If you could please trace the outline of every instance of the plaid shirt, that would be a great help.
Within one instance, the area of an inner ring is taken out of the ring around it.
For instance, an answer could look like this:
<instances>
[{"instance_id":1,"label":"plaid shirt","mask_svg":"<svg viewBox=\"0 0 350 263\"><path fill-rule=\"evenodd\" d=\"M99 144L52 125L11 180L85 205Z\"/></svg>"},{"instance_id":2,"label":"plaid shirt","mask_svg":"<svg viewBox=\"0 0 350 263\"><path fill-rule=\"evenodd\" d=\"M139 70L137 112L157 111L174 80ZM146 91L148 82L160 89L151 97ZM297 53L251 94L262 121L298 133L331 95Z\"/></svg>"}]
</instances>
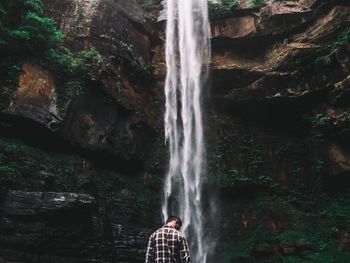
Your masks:
<instances>
[{"instance_id":1,"label":"plaid shirt","mask_svg":"<svg viewBox=\"0 0 350 263\"><path fill-rule=\"evenodd\" d=\"M191 261L189 251L188 244L183 234L175 229L169 226L164 226L152 234L149 240L146 256L146 263L190 263Z\"/></svg>"}]
</instances>

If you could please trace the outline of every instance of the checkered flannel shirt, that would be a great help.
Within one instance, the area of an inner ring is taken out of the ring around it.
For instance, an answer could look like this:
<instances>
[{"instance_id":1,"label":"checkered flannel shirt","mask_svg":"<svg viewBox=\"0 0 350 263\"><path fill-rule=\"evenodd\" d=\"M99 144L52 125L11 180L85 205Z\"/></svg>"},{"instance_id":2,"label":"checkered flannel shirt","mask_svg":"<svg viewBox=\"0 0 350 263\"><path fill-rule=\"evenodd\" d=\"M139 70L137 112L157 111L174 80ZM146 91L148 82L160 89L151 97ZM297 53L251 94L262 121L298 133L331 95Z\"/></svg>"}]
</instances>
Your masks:
<instances>
[{"instance_id":1,"label":"checkered flannel shirt","mask_svg":"<svg viewBox=\"0 0 350 263\"><path fill-rule=\"evenodd\" d=\"M183 234L175 229L169 226L164 226L152 234L149 240L146 256L146 263L190 263L191 261L189 251L188 244Z\"/></svg>"}]
</instances>

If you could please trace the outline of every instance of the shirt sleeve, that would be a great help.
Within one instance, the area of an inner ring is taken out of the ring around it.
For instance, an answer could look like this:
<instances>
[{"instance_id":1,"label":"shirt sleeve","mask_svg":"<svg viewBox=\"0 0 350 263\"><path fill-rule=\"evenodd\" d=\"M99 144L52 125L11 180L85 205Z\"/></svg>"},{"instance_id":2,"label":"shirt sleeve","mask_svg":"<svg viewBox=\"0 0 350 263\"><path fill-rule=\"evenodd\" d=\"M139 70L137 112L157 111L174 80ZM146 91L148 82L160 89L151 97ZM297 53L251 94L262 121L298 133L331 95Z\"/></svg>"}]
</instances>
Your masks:
<instances>
[{"instance_id":1,"label":"shirt sleeve","mask_svg":"<svg viewBox=\"0 0 350 263\"><path fill-rule=\"evenodd\" d=\"M181 263L191 263L191 260L189 251L189 247L186 239L184 238L183 238L181 243L180 252L181 259Z\"/></svg>"},{"instance_id":2,"label":"shirt sleeve","mask_svg":"<svg viewBox=\"0 0 350 263\"><path fill-rule=\"evenodd\" d=\"M154 239L152 234L151 237L149 239L146 255L146 258L145 263L153 263L154 261Z\"/></svg>"}]
</instances>

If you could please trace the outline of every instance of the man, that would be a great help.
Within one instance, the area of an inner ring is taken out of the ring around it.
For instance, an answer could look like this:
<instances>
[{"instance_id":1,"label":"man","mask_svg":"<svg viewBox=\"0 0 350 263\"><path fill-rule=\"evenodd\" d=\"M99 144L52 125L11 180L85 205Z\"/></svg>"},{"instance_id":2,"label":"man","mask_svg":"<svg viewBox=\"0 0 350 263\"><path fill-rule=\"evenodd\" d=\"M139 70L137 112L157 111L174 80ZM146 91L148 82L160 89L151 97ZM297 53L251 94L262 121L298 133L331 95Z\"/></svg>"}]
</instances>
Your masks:
<instances>
[{"instance_id":1,"label":"man","mask_svg":"<svg viewBox=\"0 0 350 263\"><path fill-rule=\"evenodd\" d=\"M183 234L179 231L182 225L181 219L177 216L170 216L166 222L166 225L154 232L151 236L149 240L146 256L146 263L191 263L188 244Z\"/></svg>"}]
</instances>

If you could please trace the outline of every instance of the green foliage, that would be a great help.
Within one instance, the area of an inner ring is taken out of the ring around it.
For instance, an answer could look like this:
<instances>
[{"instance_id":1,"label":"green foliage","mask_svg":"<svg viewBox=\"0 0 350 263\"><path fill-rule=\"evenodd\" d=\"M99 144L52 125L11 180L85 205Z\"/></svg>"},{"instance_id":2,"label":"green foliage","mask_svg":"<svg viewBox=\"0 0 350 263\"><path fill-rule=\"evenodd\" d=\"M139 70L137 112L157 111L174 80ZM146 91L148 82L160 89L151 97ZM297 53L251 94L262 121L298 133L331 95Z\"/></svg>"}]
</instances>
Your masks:
<instances>
[{"instance_id":1,"label":"green foliage","mask_svg":"<svg viewBox=\"0 0 350 263\"><path fill-rule=\"evenodd\" d=\"M152 10L159 9L159 1L158 4L156 0L138 0L139 3L141 7L144 11L144 16L147 22L151 23L152 24L157 22L157 17Z\"/></svg>"},{"instance_id":2,"label":"green foliage","mask_svg":"<svg viewBox=\"0 0 350 263\"><path fill-rule=\"evenodd\" d=\"M142 57L138 57L135 53L134 51L134 47L130 44L124 41L120 40L118 43L121 53L119 58L121 63L124 63L124 66L131 68L129 73L134 81L138 79L143 79L152 80L152 73L154 69L154 64L151 62L145 61Z\"/></svg>"},{"instance_id":3,"label":"green foliage","mask_svg":"<svg viewBox=\"0 0 350 263\"><path fill-rule=\"evenodd\" d=\"M221 187L226 188L240 189L251 188L261 187L274 188L278 185L271 177L263 175L259 176L255 178L251 176L247 175L243 173L240 174L236 169L231 169L226 173L217 175L214 179Z\"/></svg>"},{"instance_id":4,"label":"green foliage","mask_svg":"<svg viewBox=\"0 0 350 263\"><path fill-rule=\"evenodd\" d=\"M0 8L0 37L1 41L0 46L0 54L6 57L15 55L23 58L35 55L41 55L49 49L55 47L62 42L62 34L56 27L55 23L52 18L43 17L43 6L40 0L23 0L21 1L10 1L1 5Z\"/></svg>"},{"instance_id":5,"label":"green foliage","mask_svg":"<svg viewBox=\"0 0 350 263\"><path fill-rule=\"evenodd\" d=\"M266 3L266 0L249 0L246 2L247 6L247 7L252 8L254 8L262 6Z\"/></svg>"},{"instance_id":6,"label":"green foliage","mask_svg":"<svg viewBox=\"0 0 350 263\"><path fill-rule=\"evenodd\" d=\"M43 6L41 0L25 0L24 2L24 6L28 7L27 8L31 9L40 14L43 14L44 10L43 11Z\"/></svg>"},{"instance_id":7,"label":"green foliage","mask_svg":"<svg viewBox=\"0 0 350 263\"><path fill-rule=\"evenodd\" d=\"M301 240L306 241L308 241L308 236L301 232L294 230L287 230L279 235L278 238L282 244L295 245L296 242Z\"/></svg>"},{"instance_id":8,"label":"green foliage","mask_svg":"<svg viewBox=\"0 0 350 263\"><path fill-rule=\"evenodd\" d=\"M18 1L9 1L0 4L0 54L1 58L0 65L0 81L6 85L17 85L22 62L34 59L38 60L44 57L48 51L55 48L62 43L62 33L57 29L53 20L43 16L43 6L40 0L20 0Z\"/></svg>"},{"instance_id":9,"label":"green foliage","mask_svg":"<svg viewBox=\"0 0 350 263\"><path fill-rule=\"evenodd\" d=\"M82 51L77 53L75 57L72 60L69 66L71 71L75 73L76 74L83 74L89 77L89 79L94 80L94 74L93 74L96 69L97 66L101 64L103 60L102 56L95 48L91 48L91 49Z\"/></svg>"},{"instance_id":10,"label":"green foliage","mask_svg":"<svg viewBox=\"0 0 350 263\"><path fill-rule=\"evenodd\" d=\"M339 58L340 55L343 49L350 49L350 28L347 28L347 29L343 31L337 39L327 46L326 51L326 52L316 57L315 63L331 64L333 60Z\"/></svg>"},{"instance_id":11,"label":"green foliage","mask_svg":"<svg viewBox=\"0 0 350 263\"><path fill-rule=\"evenodd\" d=\"M63 35L57 28L53 20L43 16L43 6L41 0L19 0L17 1L10 1L0 4L0 55L2 59L0 62L0 68L1 82L7 85L17 85L21 66L25 62L33 62L40 65L48 69L55 75L58 97L59 109L64 109L66 104L71 97L84 93L84 89L88 82L96 81L99 74L100 65L103 63L103 56L93 47L73 54L72 52L67 49L62 47L63 41ZM151 79L154 67L152 63L147 62L134 54L133 47L125 42L120 41L119 47L120 49L119 62L130 68L129 74L134 74L134 79L146 78ZM76 33L78 37L81 33L80 22L84 17L83 6L79 6L77 18L78 26Z\"/></svg>"},{"instance_id":12,"label":"green foliage","mask_svg":"<svg viewBox=\"0 0 350 263\"><path fill-rule=\"evenodd\" d=\"M62 85L58 92L59 105L61 109L69 99L84 93L85 86L88 81L95 81L98 74L98 70L103 61L102 55L94 48L89 48L91 49L81 51L73 55L68 49L62 48L60 49L50 49L46 54L42 61L42 63L53 72L57 72L56 77Z\"/></svg>"},{"instance_id":13,"label":"green foliage","mask_svg":"<svg viewBox=\"0 0 350 263\"><path fill-rule=\"evenodd\" d=\"M86 193L91 194L97 199L99 199L101 207L106 207L111 210L110 214L115 213L116 217L122 215L122 219L126 222L131 222L135 225L139 224L140 227L147 227L153 221L154 215L154 208L159 204L159 197L156 191L144 183L143 177L138 177L126 176L112 171L101 169L97 170L90 161L73 154L59 154L50 152L30 146L21 141L5 139L0 137L0 193L8 189L26 191L46 191L65 192Z\"/></svg>"},{"instance_id":14,"label":"green foliage","mask_svg":"<svg viewBox=\"0 0 350 263\"><path fill-rule=\"evenodd\" d=\"M242 138L239 150L238 160L247 162L247 171L251 173L257 173L264 163L265 159L264 158L264 154L261 145L258 145L246 138Z\"/></svg>"},{"instance_id":15,"label":"green foliage","mask_svg":"<svg viewBox=\"0 0 350 263\"><path fill-rule=\"evenodd\" d=\"M250 231L249 235L239 239L239 242L235 243L221 244L221 255L225 262L253 262L257 263L270 262L308 263L331 262L336 263L341 262L345 262L350 255L348 251L342 251L339 247L339 235L340 231L349 231L350 205L348 198L330 197L319 195L317 199L313 200L311 195L303 197L312 200L312 204L311 208L303 210L298 206L292 204L284 197L280 197L266 194L254 197L254 200L245 203L246 211L243 213L247 215L253 214L257 219L258 223L256 227ZM284 222L288 222L289 227L285 229L281 228L278 232L272 232L269 224L264 223L264 215L277 215L276 219ZM262 247L274 248L275 253L265 259L255 258L252 249L256 245L261 248ZM296 248L294 254L287 256L283 255L279 248L282 246L288 246Z\"/></svg>"},{"instance_id":16,"label":"green foliage","mask_svg":"<svg viewBox=\"0 0 350 263\"><path fill-rule=\"evenodd\" d=\"M126 53L131 56L135 56L132 45L130 45L130 44L123 41L119 41L119 48Z\"/></svg>"},{"instance_id":17,"label":"green foliage","mask_svg":"<svg viewBox=\"0 0 350 263\"><path fill-rule=\"evenodd\" d=\"M240 6L240 0L222 0L215 2L211 1L213 0L208 0L208 7L209 15L211 19L217 19L222 18L229 15L232 11L234 9ZM249 8L255 8L263 6L266 2L266 0L247 0L246 3L246 7Z\"/></svg>"},{"instance_id":18,"label":"green foliage","mask_svg":"<svg viewBox=\"0 0 350 263\"><path fill-rule=\"evenodd\" d=\"M62 33L58 30L53 20L43 16L43 6L41 0L20 0L18 1L11 1L0 5L0 54L3 58L0 64L1 81L8 85L17 85L20 71L20 65L24 62L32 61L47 68L54 73L57 80L58 103L63 107L66 102L73 96L82 94L87 81L96 80L97 71L103 59L99 53L94 47L74 54L67 49L62 47L63 37Z\"/></svg>"},{"instance_id":19,"label":"green foliage","mask_svg":"<svg viewBox=\"0 0 350 263\"><path fill-rule=\"evenodd\" d=\"M146 11L150 11L155 8L156 3L155 2L154 0L142 0L141 3L141 7Z\"/></svg>"},{"instance_id":20,"label":"green foliage","mask_svg":"<svg viewBox=\"0 0 350 263\"><path fill-rule=\"evenodd\" d=\"M238 0L221 0L220 2L216 3L215 3L210 0L208 2L208 10L210 18L215 19L216 19L227 16L229 14L230 14L233 9L239 6L240 1Z\"/></svg>"},{"instance_id":21,"label":"green foliage","mask_svg":"<svg viewBox=\"0 0 350 263\"><path fill-rule=\"evenodd\" d=\"M42 151L26 145L18 141L0 139L0 146L1 150L0 157L0 174L1 172L0 182L2 186L14 189L37 191L44 190L48 187L54 187L62 191L77 191L79 192L84 185L80 183L87 180L82 168L77 157L73 156L66 157L61 155L49 155Z\"/></svg>"},{"instance_id":22,"label":"green foliage","mask_svg":"<svg viewBox=\"0 0 350 263\"><path fill-rule=\"evenodd\" d=\"M330 125L330 119L327 115L322 113L319 113L312 116L311 121L312 128L322 128L329 127Z\"/></svg>"}]
</instances>

